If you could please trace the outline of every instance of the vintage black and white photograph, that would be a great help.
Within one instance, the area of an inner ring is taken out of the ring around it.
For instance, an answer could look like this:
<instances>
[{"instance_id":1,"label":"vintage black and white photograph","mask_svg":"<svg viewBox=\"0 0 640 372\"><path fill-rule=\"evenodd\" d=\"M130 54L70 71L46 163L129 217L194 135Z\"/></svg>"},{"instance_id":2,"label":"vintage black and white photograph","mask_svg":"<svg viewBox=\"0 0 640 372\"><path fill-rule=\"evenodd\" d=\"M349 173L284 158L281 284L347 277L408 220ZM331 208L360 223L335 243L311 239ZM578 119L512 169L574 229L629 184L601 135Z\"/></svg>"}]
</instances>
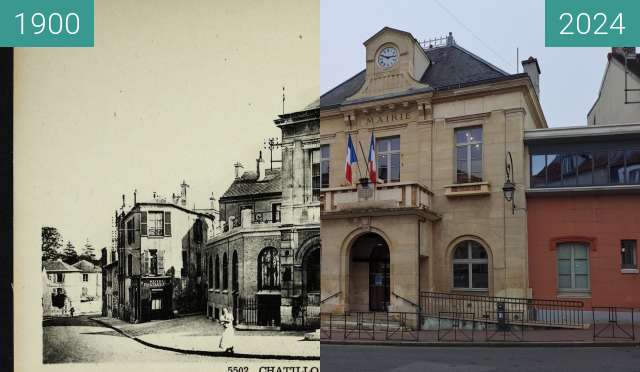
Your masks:
<instances>
[{"instance_id":1,"label":"vintage black and white photograph","mask_svg":"<svg viewBox=\"0 0 640 372\"><path fill-rule=\"evenodd\" d=\"M168 1L95 1L95 47L16 49L14 53L15 82L16 201L21 206L15 215L17 268L16 321L26 333L15 335L21 370L38 370L44 366L83 363L108 363L115 368L122 363L156 363L161 370L172 363L195 362L187 368L226 370L226 366L245 367L294 366L308 371L319 370L320 278L319 13L317 1L242 2L226 1L197 1L187 5Z\"/></svg>"}]
</instances>

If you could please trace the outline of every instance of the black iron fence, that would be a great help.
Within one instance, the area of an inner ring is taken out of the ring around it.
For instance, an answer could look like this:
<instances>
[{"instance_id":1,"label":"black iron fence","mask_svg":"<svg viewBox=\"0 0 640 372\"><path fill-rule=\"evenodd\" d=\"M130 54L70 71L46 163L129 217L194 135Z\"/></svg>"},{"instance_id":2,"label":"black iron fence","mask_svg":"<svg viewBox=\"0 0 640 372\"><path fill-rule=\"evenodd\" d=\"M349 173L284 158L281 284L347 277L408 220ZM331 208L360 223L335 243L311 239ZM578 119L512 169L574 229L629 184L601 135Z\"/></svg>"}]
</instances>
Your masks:
<instances>
[{"instance_id":1,"label":"black iron fence","mask_svg":"<svg viewBox=\"0 0 640 372\"><path fill-rule=\"evenodd\" d=\"M635 340L635 328L634 309L623 307L592 307L593 337L594 341L598 339L620 339Z\"/></svg>"},{"instance_id":2,"label":"black iron fence","mask_svg":"<svg viewBox=\"0 0 640 372\"><path fill-rule=\"evenodd\" d=\"M392 340L419 341L420 319L420 314L417 312L350 312L346 313L320 313L320 321L321 339L341 338L347 340Z\"/></svg>"},{"instance_id":3,"label":"black iron fence","mask_svg":"<svg viewBox=\"0 0 640 372\"><path fill-rule=\"evenodd\" d=\"M500 316L506 312L510 313L515 321L520 321L525 324L535 326L584 328L584 305L582 301L570 300L553 300L488 296L431 292L421 292L420 297L420 306L421 314L425 317L439 318L442 313L455 313L470 317L474 319L497 323Z\"/></svg>"}]
</instances>

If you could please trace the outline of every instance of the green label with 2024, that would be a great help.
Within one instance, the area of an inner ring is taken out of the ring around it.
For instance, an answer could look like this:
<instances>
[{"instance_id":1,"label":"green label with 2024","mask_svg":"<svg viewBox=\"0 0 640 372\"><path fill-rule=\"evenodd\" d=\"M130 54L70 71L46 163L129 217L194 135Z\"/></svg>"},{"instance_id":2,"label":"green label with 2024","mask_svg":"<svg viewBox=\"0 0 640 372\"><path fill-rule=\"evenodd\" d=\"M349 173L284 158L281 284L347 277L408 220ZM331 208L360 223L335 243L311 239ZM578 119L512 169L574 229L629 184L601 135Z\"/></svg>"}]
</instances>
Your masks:
<instances>
[{"instance_id":1,"label":"green label with 2024","mask_svg":"<svg viewBox=\"0 0 640 372\"><path fill-rule=\"evenodd\" d=\"M545 45L549 47L597 47L632 46L640 44L640 0L545 0Z\"/></svg>"},{"instance_id":2,"label":"green label with 2024","mask_svg":"<svg viewBox=\"0 0 640 372\"><path fill-rule=\"evenodd\" d=\"M0 47L92 47L94 43L94 0L0 0Z\"/></svg>"}]
</instances>

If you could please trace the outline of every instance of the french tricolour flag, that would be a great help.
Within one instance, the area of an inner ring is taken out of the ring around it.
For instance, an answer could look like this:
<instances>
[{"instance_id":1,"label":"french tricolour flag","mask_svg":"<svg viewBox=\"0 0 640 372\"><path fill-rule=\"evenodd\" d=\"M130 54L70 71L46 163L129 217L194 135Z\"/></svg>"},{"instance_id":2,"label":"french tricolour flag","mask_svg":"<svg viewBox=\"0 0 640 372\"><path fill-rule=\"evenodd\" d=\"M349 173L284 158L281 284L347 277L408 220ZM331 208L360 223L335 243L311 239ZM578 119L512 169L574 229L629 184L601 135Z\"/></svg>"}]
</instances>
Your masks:
<instances>
[{"instance_id":1,"label":"french tricolour flag","mask_svg":"<svg viewBox=\"0 0 640 372\"><path fill-rule=\"evenodd\" d=\"M369 177L371 182L375 184L377 181L376 155L375 152L375 138L373 132L372 132L371 136L369 152L368 157L368 161Z\"/></svg>"},{"instance_id":2,"label":"french tricolour flag","mask_svg":"<svg viewBox=\"0 0 640 372\"><path fill-rule=\"evenodd\" d=\"M357 162L356 152L350 135L349 133L348 139L346 155L345 173L345 177L349 184L352 184L352 168L353 164Z\"/></svg>"}]
</instances>

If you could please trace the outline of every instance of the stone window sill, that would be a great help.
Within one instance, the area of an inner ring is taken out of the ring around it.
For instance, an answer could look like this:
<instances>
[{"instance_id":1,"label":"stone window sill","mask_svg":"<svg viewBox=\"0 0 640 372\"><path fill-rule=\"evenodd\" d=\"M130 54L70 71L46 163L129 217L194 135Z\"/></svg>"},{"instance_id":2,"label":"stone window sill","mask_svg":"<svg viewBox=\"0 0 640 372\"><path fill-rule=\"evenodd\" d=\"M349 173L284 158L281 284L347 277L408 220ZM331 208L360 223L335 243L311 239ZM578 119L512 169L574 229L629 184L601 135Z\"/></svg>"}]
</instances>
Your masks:
<instances>
[{"instance_id":1,"label":"stone window sill","mask_svg":"<svg viewBox=\"0 0 640 372\"><path fill-rule=\"evenodd\" d=\"M577 290L573 291L569 290L558 290L557 295L558 298L590 298L592 297L591 292L591 290Z\"/></svg>"},{"instance_id":2,"label":"stone window sill","mask_svg":"<svg viewBox=\"0 0 640 372\"><path fill-rule=\"evenodd\" d=\"M471 196L490 195L490 184L487 182L476 182L474 183L453 184L444 186L445 190L445 195L448 197L458 197Z\"/></svg>"},{"instance_id":3,"label":"stone window sill","mask_svg":"<svg viewBox=\"0 0 640 372\"><path fill-rule=\"evenodd\" d=\"M624 274L636 274L640 273L640 270L636 268L623 268L622 270L621 268L621 273Z\"/></svg>"}]
</instances>

